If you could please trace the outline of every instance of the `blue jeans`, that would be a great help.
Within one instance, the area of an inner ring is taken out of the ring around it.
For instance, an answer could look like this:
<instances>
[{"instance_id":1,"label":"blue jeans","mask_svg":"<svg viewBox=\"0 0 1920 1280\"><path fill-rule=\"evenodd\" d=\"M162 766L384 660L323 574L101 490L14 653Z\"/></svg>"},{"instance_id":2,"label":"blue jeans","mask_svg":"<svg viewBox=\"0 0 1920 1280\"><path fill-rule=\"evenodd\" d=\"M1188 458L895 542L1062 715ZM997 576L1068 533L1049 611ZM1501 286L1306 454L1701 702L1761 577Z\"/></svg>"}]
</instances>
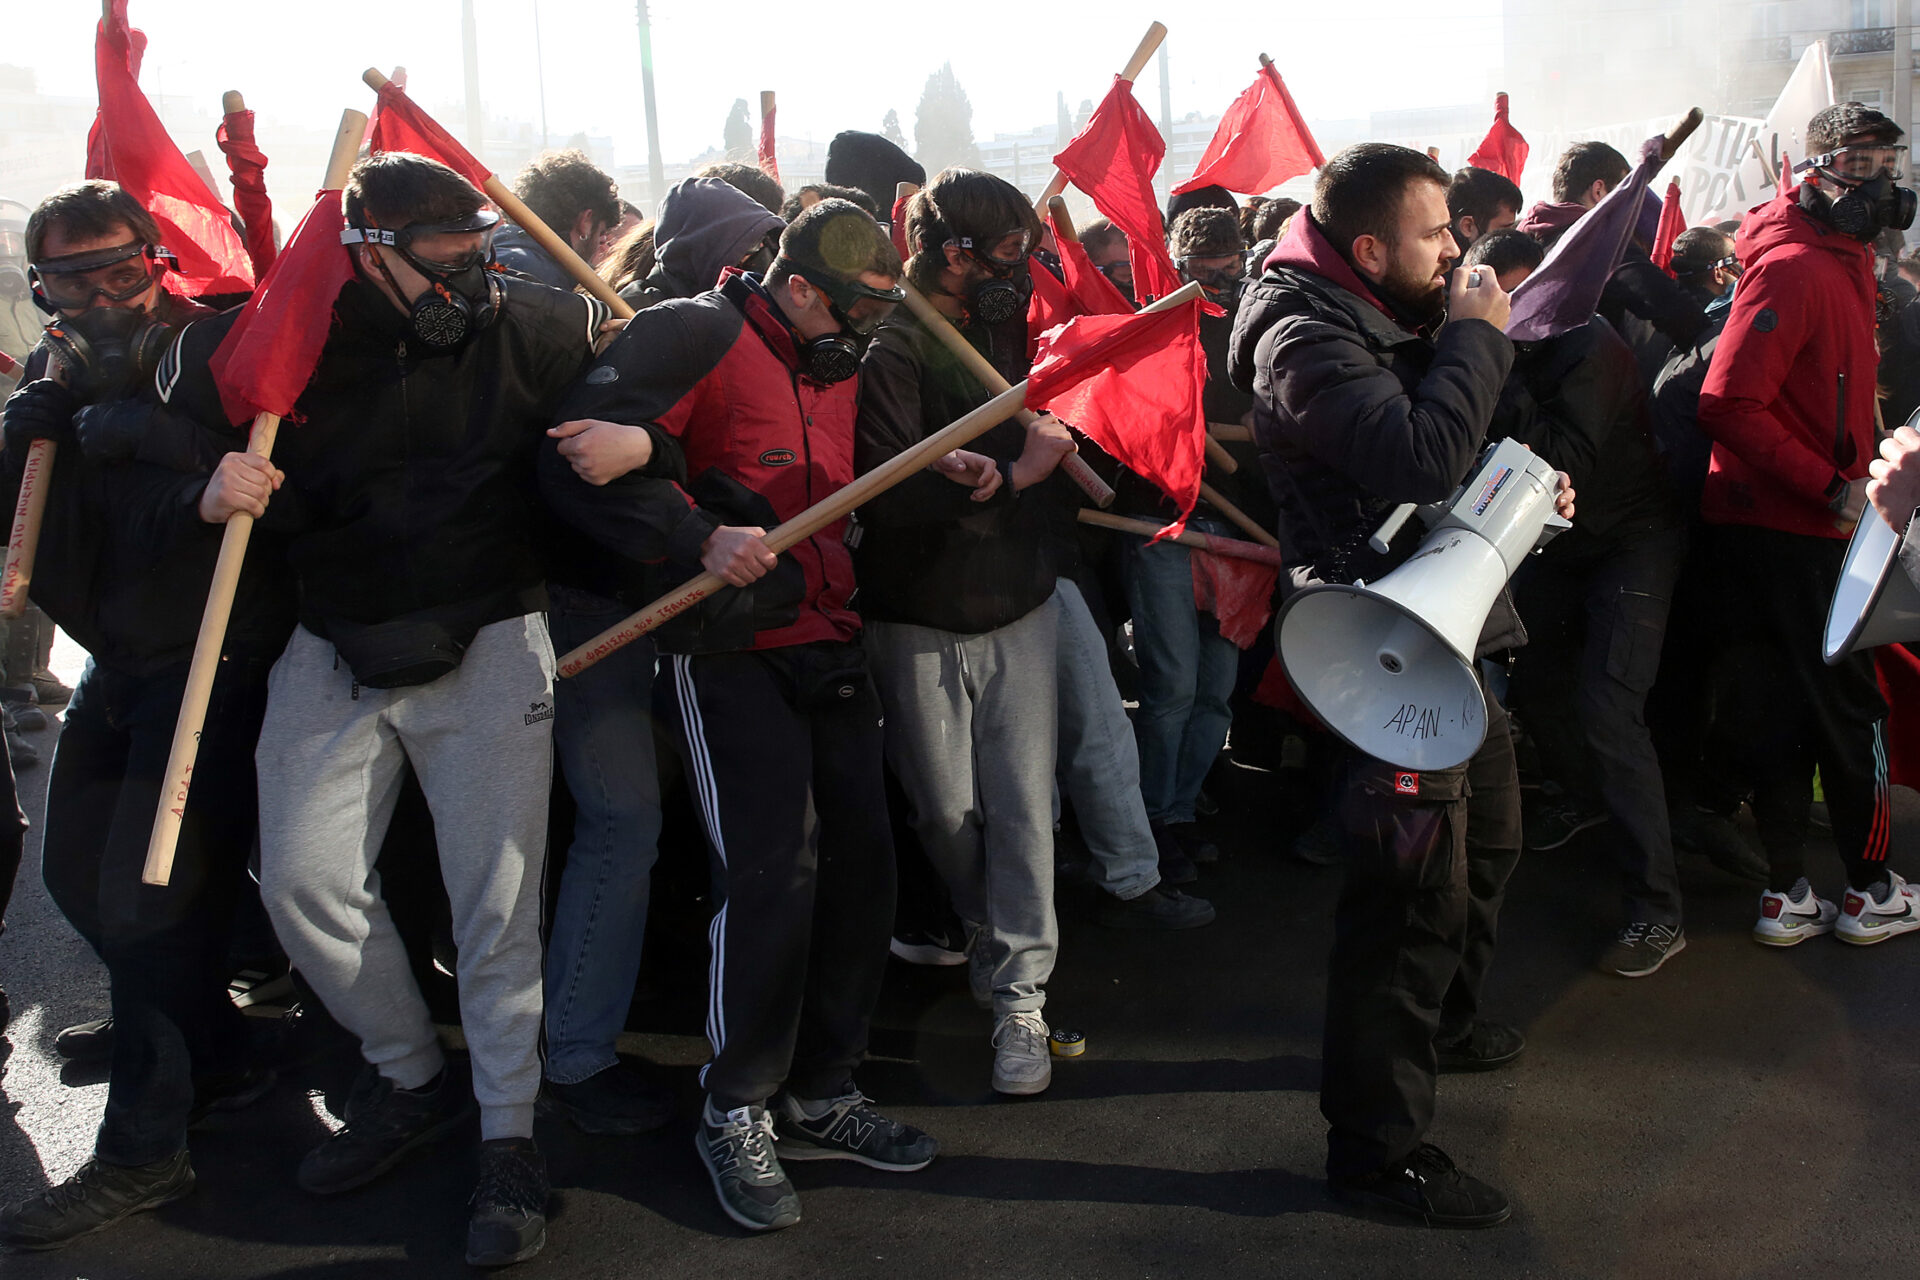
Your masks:
<instances>
[{"instance_id":1,"label":"blue jeans","mask_svg":"<svg viewBox=\"0 0 1920 1280\"><path fill-rule=\"evenodd\" d=\"M1059 578L1054 599L1059 606L1057 783L1072 804L1099 886L1123 901L1138 897L1159 884L1158 851L1142 800L1139 751L1110 668L1106 643L1077 585L1070 578Z\"/></svg>"},{"instance_id":2,"label":"blue jeans","mask_svg":"<svg viewBox=\"0 0 1920 1280\"><path fill-rule=\"evenodd\" d=\"M1216 619L1195 609L1189 549L1166 540L1153 545L1130 538L1125 564L1125 587L1133 618L1133 642L1141 673L1139 707L1134 727L1139 749L1142 790L1148 816L1158 824L1187 823L1195 820L1195 802L1209 771L1225 743L1231 720L1229 702L1238 673L1239 650L1220 635ZM1192 526L1212 532L1203 521Z\"/></svg>"},{"instance_id":3,"label":"blue jeans","mask_svg":"<svg viewBox=\"0 0 1920 1280\"><path fill-rule=\"evenodd\" d=\"M651 640L642 637L575 676L556 681L554 733L561 770L576 806L574 834L561 879L545 964L546 1077L557 1083L577 1083L618 1062L614 1045L625 1023L641 961L661 816L651 710L656 654ZM565 653L623 619L631 610L613 601L554 585L549 621L556 652Z\"/></svg>"}]
</instances>

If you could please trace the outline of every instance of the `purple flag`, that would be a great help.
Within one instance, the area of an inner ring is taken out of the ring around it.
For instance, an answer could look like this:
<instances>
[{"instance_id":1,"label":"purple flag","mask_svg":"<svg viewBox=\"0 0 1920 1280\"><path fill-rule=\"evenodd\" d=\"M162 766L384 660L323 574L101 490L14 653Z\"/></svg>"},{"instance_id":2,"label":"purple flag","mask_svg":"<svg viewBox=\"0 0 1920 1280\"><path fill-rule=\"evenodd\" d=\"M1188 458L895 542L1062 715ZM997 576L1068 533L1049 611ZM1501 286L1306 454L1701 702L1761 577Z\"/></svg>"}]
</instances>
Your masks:
<instances>
[{"instance_id":1,"label":"purple flag","mask_svg":"<svg viewBox=\"0 0 1920 1280\"><path fill-rule=\"evenodd\" d=\"M1664 138L1657 135L1642 145L1640 162L1631 173L1556 241L1539 268L1515 290L1506 334L1515 341L1538 341L1584 326L1593 316L1606 283L1622 261L1629 243L1647 219L1651 197L1652 220L1646 224L1649 233L1657 224L1659 201L1651 196L1649 185L1664 163L1660 154Z\"/></svg>"}]
</instances>

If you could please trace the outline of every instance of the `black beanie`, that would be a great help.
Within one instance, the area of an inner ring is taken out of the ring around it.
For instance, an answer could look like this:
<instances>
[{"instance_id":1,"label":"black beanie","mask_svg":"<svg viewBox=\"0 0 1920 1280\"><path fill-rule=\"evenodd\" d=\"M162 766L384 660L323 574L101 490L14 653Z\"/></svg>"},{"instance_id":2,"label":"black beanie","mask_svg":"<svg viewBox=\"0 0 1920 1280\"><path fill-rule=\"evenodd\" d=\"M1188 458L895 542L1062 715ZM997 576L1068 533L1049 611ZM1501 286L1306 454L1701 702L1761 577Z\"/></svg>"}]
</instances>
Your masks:
<instances>
[{"instance_id":1,"label":"black beanie","mask_svg":"<svg viewBox=\"0 0 1920 1280\"><path fill-rule=\"evenodd\" d=\"M888 139L876 134L851 130L838 133L829 144L824 177L828 183L856 188L867 193L882 212L893 209L897 183L908 182L924 187L927 174L923 167Z\"/></svg>"}]
</instances>

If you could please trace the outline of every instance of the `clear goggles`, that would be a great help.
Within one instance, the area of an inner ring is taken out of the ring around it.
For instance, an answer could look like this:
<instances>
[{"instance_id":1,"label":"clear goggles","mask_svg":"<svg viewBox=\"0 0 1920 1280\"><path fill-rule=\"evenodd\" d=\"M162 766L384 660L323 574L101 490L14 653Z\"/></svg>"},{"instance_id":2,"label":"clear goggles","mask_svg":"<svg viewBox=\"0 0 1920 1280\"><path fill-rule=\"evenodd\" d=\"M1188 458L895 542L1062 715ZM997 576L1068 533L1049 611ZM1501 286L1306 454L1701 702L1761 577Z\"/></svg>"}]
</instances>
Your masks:
<instances>
[{"instance_id":1,"label":"clear goggles","mask_svg":"<svg viewBox=\"0 0 1920 1280\"><path fill-rule=\"evenodd\" d=\"M1908 146L1901 144L1875 142L1844 146L1825 155L1812 158L1798 169L1818 168L1846 182L1865 182L1883 176L1899 181L1906 176Z\"/></svg>"},{"instance_id":2,"label":"clear goggles","mask_svg":"<svg viewBox=\"0 0 1920 1280\"><path fill-rule=\"evenodd\" d=\"M340 234L341 243L391 246L414 267L430 274L446 275L485 265L491 258L492 234L501 220L499 212L489 209L481 209L464 218L432 223L410 223L398 229L388 229L375 226L347 226ZM483 232L483 238L478 246L451 259L437 254L429 256L422 253L419 243L423 238L440 235L464 235Z\"/></svg>"},{"instance_id":3,"label":"clear goggles","mask_svg":"<svg viewBox=\"0 0 1920 1280\"><path fill-rule=\"evenodd\" d=\"M61 310L87 309L98 297L113 305L131 301L156 283L170 267L177 267L177 262L166 249L139 241L60 257L29 265L29 277L35 292L45 305Z\"/></svg>"},{"instance_id":4,"label":"clear goggles","mask_svg":"<svg viewBox=\"0 0 1920 1280\"><path fill-rule=\"evenodd\" d=\"M1032 236L1023 229L1006 232L995 237L977 238L963 236L948 242L960 248L997 276L1004 277L1012 274L1024 264L1032 250Z\"/></svg>"},{"instance_id":5,"label":"clear goggles","mask_svg":"<svg viewBox=\"0 0 1920 1280\"><path fill-rule=\"evenodd\" d=\"M834 315L845 327L857 334L865 335L873 332L905 297L904 289L897 285L885 290L874 288L858 280L845 280L802 267L789 261L789 268L825 296Z\"/></svg>"}]
</instances>

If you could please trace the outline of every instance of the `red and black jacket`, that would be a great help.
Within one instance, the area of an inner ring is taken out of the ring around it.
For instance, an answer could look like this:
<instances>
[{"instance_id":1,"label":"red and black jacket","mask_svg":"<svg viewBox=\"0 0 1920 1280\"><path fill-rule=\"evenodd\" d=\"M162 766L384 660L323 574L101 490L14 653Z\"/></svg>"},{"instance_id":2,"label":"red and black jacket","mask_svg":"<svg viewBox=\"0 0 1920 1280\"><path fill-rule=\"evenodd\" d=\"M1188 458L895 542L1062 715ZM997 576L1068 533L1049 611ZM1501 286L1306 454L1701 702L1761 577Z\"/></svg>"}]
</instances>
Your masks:
<instances>
[{"instance_id":1,"label":"red and black jacket","mask_svg":"<svg viewBox=\"0 0 1920 1280\"><path fill-rule=\"evenodd\" d=\"M637 605L701 572L701 546L720 525L775 527L852 481L857 379L828 385L804 376L792 330L755 280L731 270L717 289L691 298L670 300L638 314L565 398L555 420L597 419L647 427L656 437L655 459L647 468L598 487L578 478L550 440L540 454L542 494L563 528L551 558L551 581ZM776 569L749 587L722 591L654 633L660 649L673 653L718 652L854 639L861 624L848 605L855 579L841 520L781 554Z\"/></svg>"}]
</instances>

